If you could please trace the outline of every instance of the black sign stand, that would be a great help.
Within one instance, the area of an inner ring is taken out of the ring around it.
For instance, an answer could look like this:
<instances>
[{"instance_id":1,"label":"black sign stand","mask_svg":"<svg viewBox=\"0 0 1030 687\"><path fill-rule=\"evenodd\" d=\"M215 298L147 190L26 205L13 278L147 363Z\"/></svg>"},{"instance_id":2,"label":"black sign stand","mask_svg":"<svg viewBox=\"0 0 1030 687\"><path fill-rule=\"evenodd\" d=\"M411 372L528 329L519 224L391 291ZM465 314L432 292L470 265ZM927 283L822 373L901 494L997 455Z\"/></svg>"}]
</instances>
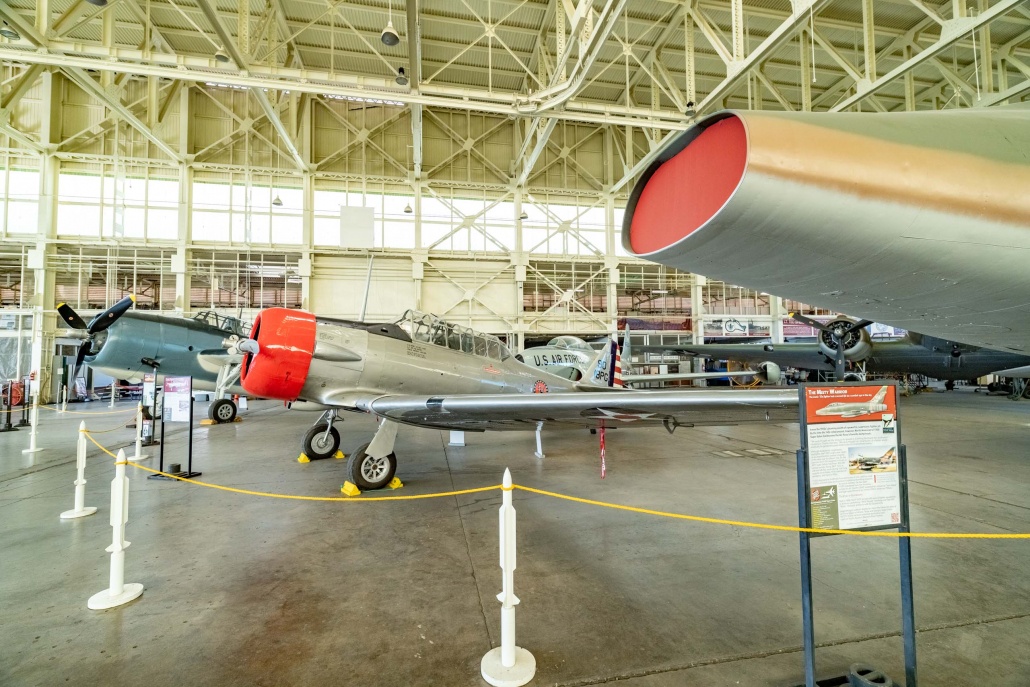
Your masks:
<instances>
[{"instance_id":1,"label":"black sign stand","mask_svg":"<svg viewBox=\"0 0 1030 687\"><path fill-rule=\"evenodd\" d=\"M805 674L805 683L797 687L818 687L849 684L847 678L833 678L823 681L815 681L815 648L813 594L811 571L811 542L813 537L830 536L814 532L800 532L800 566L802 593L803 639ZM903 536L898 538L899 544L900 584L906 687L917 687L916 634L914 616L914 601L911 556L911 537ZM800 422L802 446L797 452L799 528L811 528L810 494L805 393L806 383L800 386ZM906 446L900 442L900 428L898 428L898 468L900 507L900 524L859 529L867 530L896 529L900 532L910 532ZM869 386L868 382L851 384L837 384L833 386ZM897 400L896 385L894 391Z\"/></svg>"},{"instance_id":2,"label":"black sign stand","mask_svg":"<svg viewBox=\"0 0 1030 687\"><path fill-rule=\"evenodd\" d=\"M13 382L7 382L3 389L2 405L6 406L6 410L0 410L4 415L3 423L0 427L0 432L18 431L18 427L14 426L12 422L12 416L14 412L13 405Z\"/></svg>"},{"instance_id":3,"label":"black sign stand","mask_svg":"<svg viewBox=\"0 0 1030 687\"><path fill-rule=\"evenodd\" d=\"M171 473L175 477L169 477L164 475L154 474L147 477L151 479L169 480L178 481L174 478L187 479L193 478L203 475L198 471L192 471L193 443L194 405L194 400L191 393L190 402L190 409L188 435L188 457L187 470ZM164 412L162 412L159 455L159 471L164 473L165 426ZM156 403L156 390L155 392L155 405ZM162 410L165 406L162 402Z\"/></svg>"}]
</instances>

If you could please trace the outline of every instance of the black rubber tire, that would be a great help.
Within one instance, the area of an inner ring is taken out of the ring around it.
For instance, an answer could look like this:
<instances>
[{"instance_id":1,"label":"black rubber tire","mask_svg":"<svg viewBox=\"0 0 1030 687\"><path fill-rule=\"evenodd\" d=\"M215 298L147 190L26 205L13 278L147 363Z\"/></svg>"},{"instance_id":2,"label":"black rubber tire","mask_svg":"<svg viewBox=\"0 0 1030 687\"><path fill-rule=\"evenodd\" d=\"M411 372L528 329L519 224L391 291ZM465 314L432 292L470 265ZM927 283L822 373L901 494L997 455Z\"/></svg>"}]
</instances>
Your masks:
<instances>
[{"instance_id":1,"label":"black rubber tire","mask_svg":"<svg viewBox=\"0 0 1030 687\"><path fill-rule=\"evenodd\" d=\"M953 391L955 388L955 381L951 380L947 380L945 383L945 389L948 391Z\"/></svg>"},{"instance_id":2,"label":"black rubber tire","mask_svg":"<svg viewBox=\"0 0 1030 687\"><path fill-rule=\"evenodd\" d=\"M216 423L230 423L234 421L237 415L237 406L231 399L217 399L210 404L208 411L209 418Z\"/></svg>"},{"instance_id":3,"label":"black rubber tire","mask_svg":"<svg viewBox=\"0 0 1030 687\"><path fill-rule=\"evenodd\" d=\"M850 666L848 677L850 687L894 687L893 681L883 672L862 664L854 664Z\"/></svg>"},{"instance_id":4,"label":"black rubber tire","mask_svg":"<svg viewBox=\"0 0 1030 687\"><path fill-rule=\"evenodd\" d=\"M327 427L327 423L320 423L313 426L305 433L302 443L303 453L311 460L319 460L333 457L339 449L340 443L340 435L335 427L330 428L328 440L323 443Z\"/></svg>"},{"instance_id":5,"label":"black rubber tire","mask_svg":"<svg viewBox=\"0 0 1030 687\"><path fill-rule=\"evenodd\" d=\"M355 450L349 457L346 468L347 478L361 490L375 490L384 488L391 482L395 474L397 466L397 460L394 452L379 461L365 453L369 445L367 442Z\"/></svg>"}]
</instances>

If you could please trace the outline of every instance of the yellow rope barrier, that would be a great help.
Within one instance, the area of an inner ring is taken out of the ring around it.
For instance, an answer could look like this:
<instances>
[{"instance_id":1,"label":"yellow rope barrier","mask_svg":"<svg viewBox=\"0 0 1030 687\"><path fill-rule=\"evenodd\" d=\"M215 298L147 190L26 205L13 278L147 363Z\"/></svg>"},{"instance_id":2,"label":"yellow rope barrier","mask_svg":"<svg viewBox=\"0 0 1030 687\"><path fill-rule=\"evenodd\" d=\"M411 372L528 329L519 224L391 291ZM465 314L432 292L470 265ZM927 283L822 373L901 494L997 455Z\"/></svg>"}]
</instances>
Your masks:
<instances>
[{"instance_id":1,"label":"yellow rope barrier","mask_svg":"<svg viewBox=\"0 0 1030 687\"><path fill-rule=\"evenodd\" d=\"M37 406L42 409L65 413L74 414L94 416L111 415L123 414L130 412L136 413L136 407L114 411L93 412L75 411L69 410L61 411L54 407L53 408L46 405L42 405Z\"/></svg>"},{"instance_id":2,"label":"yellow rope barrier","mask_svg":"<svg viewBox=\"0 0 1030 687\"><path fill-rule=\"evenodd\" d=\"M577 497L515 484L511 489L583 504L648 515L713 524L796 533L803 532L830 535L835 534L874 537L900 537L942 539L1030 539L1030 533L934 533L883 531L868 531L807 528L714 518L642 508ZM293 500L335 502L409 501L486 492L496 490L505 490L501 484L469 489L425 494L377 497L329 497L281 494L242 489L209 483L162 472L128 460L120 463L169 478L213 489L246 495ZM98 447L113 458L118 458L93 438L89 429L84 431L86 436Z\"/></svg>"}]
</instances>

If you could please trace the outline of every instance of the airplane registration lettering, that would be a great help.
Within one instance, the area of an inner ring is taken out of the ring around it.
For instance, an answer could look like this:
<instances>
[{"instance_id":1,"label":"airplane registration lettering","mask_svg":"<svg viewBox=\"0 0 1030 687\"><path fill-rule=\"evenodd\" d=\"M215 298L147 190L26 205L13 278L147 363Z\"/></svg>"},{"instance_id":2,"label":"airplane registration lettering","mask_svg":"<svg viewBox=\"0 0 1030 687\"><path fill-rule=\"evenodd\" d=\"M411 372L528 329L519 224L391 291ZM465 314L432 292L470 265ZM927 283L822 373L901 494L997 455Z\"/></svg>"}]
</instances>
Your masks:
<instances>
[{"instance_id":1,"label":"airplane registration lettering","mask_svg":"<svg viewBox=\"0 0 1030 687\"><path fill-rule=\"evenodd\" d=\"M426 359L426 350L424 347L408 343L406 349L409 356L418 358L422 359Z\"/></svg>"}]
</instances>

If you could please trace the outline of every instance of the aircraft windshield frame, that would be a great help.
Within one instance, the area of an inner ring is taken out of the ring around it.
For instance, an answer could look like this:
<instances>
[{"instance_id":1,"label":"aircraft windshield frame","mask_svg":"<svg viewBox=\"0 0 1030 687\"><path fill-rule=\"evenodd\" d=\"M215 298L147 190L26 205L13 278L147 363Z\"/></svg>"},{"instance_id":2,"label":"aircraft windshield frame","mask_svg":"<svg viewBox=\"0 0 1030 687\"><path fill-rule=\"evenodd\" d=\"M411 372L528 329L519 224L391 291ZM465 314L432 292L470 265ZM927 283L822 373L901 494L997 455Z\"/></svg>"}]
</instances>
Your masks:
<instances>
[{"instance_id":1,"label":"aircraft windshield frame","mask_svg":"<svg viewBox=\"0 0 1030 687\"><path fill-rule=\"evenodd\" d=\"M511 357L511 353L504 343L496 336L479 332L470 328L448 322L432 314L410 309L393 323L409 334L413 342L426 343L466 353L503 361Z\"/></svg>"},{"instance_id":2,"label":"aircraft windshield frame","mask_svg":"<svg viewBox=\"0 0 1030 687\"><path fill-rule=\"evenodd\" d=\"M572 350L576 350L593 353L594 349L582 339L568 335L563 335L550 340L546 345L548 347Z\"/></svg>"},{"instance_id":3,"label":"aircraft windshield frame","mask_svg":"<svg viewBox=\"0 0 1030 687\"><path fill-rule=\"evenodd\" d=\"M250 327L241 320L234 317L222 315L212 310L206 310L197 313L190 318L196 321L205 323L224 331L236 334L240 336L248 336Z\"/></svg>"}]
</instances>

